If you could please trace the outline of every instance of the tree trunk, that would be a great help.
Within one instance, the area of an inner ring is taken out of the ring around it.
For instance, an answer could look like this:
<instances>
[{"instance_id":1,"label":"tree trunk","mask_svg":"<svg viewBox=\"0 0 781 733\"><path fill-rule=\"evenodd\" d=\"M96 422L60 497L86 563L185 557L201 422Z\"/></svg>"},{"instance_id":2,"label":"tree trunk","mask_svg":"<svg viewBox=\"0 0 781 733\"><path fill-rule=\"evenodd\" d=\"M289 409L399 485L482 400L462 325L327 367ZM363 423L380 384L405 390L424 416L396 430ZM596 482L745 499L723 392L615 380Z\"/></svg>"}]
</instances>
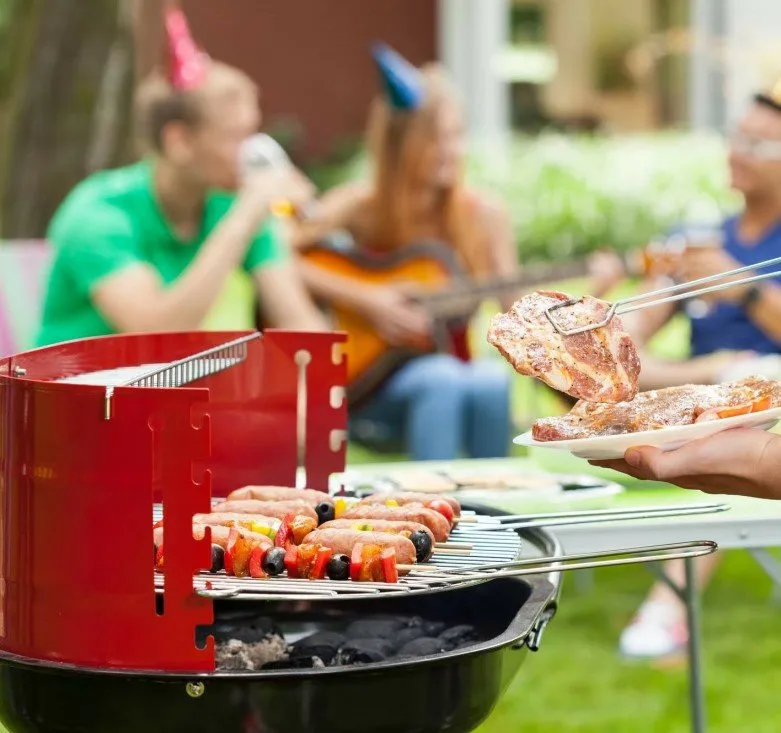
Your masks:
<instances>
[{"instance_id":1,"label":"tree trunk","mask_svg":"<svg viewBox=\"0 0 781 733\"><path fill-rule=\"evenodd\" d=\"M36 8L32 47L26 72L14 80L17 103L12 109L6 136L2 138L7 162L2 189L2 235L8 238L42 237L55 210L73 186L92 169L124 162L129 157L130 146L128 102L132 93L133 62L129 44L131 25L121 0L19 0Z\"/></svg>"},{"instance_id":2,"label":"tree trunk","mask_svg":"<svg viewBox=\"0 0 781 733\"><path fill-rule=\"evenodd\" d=\"M135 60L135 70L137 82L143 80L159 66L162 60L162 52L164 40L164 31L163 12L166 5L171 4L171 0L133 0L133 17Z\"/></svg>"}]
</instances>

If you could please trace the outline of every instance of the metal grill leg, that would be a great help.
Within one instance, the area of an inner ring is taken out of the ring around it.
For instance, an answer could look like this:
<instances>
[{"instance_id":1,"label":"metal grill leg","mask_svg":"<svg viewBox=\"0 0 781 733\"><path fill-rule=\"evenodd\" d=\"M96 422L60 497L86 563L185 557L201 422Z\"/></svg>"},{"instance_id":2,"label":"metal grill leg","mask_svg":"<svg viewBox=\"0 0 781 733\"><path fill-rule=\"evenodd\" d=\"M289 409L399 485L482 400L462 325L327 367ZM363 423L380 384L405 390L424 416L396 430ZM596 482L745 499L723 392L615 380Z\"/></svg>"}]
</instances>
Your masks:
<instances>
[{"instance_id":1,"label":"metal grill leg","mask_svg":"<svg viewBox=\"0 0 781 733\"><path fill-rule=\"evenodd\" d=\"M688 649L690 707L692 719L692 733L705 733L707 726L702 671L701 638L701 608L693 558L685 558L685 584L683 588L678 587L665 573L663 567L656 565L649 566L653 571L685 604L689 634Z\"/></svg>"},{"instance_id":2,"label":"metal grill leg","mask_svg":"<svg viewBox=\"0 0 781 733\"><path fill-rule=\"evenodd\" d=\"M692 721L692 730L696 733L705 733L707 725L702 674L701 641L701 632L700 623L701 619L700 598L696 584L693 558L685 558L685 571L686 583L684 591L686 605L689 634L688 650L689 654L689 673Z\"/></svg>"}]
</instances>

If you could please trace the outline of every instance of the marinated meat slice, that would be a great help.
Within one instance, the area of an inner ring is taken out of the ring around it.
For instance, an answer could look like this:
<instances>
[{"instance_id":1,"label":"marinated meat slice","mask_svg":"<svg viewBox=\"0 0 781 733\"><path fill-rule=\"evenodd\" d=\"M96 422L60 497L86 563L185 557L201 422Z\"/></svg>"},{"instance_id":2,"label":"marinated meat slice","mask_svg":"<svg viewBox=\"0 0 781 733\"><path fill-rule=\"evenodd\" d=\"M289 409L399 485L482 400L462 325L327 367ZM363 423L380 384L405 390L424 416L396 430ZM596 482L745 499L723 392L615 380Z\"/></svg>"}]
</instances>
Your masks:
<instances>
[{"instance_id":1,"label":"marinated meat slice","mask_svg":"<svg viewBox=\"0 0 781 733\"><path fill-rule=\"evenodd\" d=\"M698 421L736 414L781 406L781 382L757 377L751 377L740 381L715 385L689 385L640 393L633 400L612 405L581 401L565 416L537 420L532 429L532 437L539 442L579 439L638 432L691 424Z\"/></svg>"},{"instance_id":2,"label":"marinated meat slice","mask_svg":"<svg viewBox=\"0 0 781 733\"><path fill-rule=\"evenodd\" d=\"M601 403L616 403L631 400L636 394L641 362L631 338L624 330L619 318L615 317L604 327L572 336L563 336L554 329L544 312L551 306L571 299L566 294L552 291L541 291L524 296L507 312L494 317L488 332L488 340L513 366L518 373L539 379L554 389L576 398ZM604 321L610 307L606 302L587 296L582 301L570 307L555 311L554 316L566 330Z\"/></svg>"}]
</instances>

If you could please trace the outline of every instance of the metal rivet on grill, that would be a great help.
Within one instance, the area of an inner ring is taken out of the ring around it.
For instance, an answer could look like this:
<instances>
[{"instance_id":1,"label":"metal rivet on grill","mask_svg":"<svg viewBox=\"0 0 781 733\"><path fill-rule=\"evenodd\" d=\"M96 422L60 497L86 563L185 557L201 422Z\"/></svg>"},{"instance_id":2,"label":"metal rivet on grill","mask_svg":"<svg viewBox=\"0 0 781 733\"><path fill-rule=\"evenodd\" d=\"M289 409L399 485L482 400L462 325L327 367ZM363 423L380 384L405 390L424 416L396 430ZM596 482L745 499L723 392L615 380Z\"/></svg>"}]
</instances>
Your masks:
<instances>
[{"instance_id":1,"label":"metal rivet on grill","mask_svg":"<svg viewBox=\"0 0 781 733\"><path fill-rule=\"evenodd\" d=\"M186 686L186 691L188 695L192 698L198 698L202 697L205 692L205 685L201 682L189 682Z\"/></svg>"}]
</instances>

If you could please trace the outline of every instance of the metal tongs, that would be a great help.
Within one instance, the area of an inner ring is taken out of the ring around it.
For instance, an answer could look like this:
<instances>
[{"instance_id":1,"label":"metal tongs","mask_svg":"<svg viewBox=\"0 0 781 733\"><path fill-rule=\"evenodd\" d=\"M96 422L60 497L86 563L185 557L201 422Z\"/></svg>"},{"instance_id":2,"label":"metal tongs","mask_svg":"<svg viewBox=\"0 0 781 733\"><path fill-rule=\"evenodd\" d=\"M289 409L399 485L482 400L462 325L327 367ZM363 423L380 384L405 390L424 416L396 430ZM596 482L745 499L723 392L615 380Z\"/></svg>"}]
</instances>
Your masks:
<instances>
[{"instance_id":1,"label":"metal tongs","mask_svg":"<svg viewBox=\"0 0 781 733\"><path fill-rule=\"evenodd\" d=\"M545 314L556 332L564 336L570 336L598 329L607 326L614 317L653 306L689 299L731 288L781 276L781 270L712 285L708 284L747 272L781 264L781 256L753 265L741 267L730 271L627 298L613 302L603 320L569 329L563 327L553 316L554 311L574 306L582 302L583 298L576 298L550 306L545 310ZM692 287L707 285L691 290Z\"/></svg>"}]
</instances>

